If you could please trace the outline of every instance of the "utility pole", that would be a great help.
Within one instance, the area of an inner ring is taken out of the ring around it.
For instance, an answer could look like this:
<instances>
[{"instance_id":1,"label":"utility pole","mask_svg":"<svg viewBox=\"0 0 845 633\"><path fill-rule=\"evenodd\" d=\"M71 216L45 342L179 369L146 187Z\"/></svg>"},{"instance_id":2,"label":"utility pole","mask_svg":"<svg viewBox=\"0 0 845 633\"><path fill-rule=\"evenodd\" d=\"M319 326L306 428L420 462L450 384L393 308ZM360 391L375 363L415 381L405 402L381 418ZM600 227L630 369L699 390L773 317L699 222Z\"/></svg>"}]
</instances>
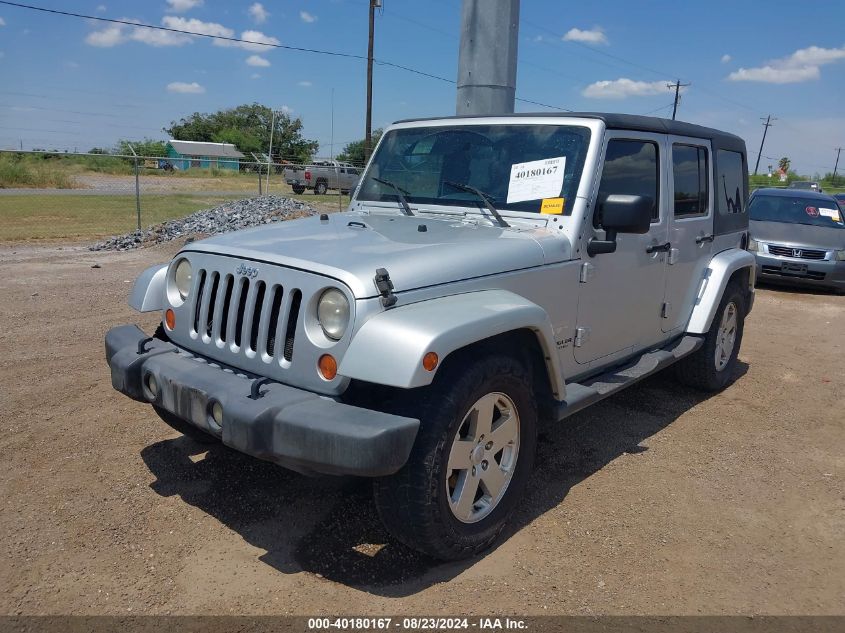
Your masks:
<instances>
[{"instance_id":1,"label":"utility pole","mask_svg":"<svg viewBox=\"0 0 845 633\"><path fill-rule=\"evenodd\" d=\"M676 120L676 116L677 108L679 103L680 97L679 91L681 87L687 87L691 85L690 83L685 84L681 84L678 79L674 84L667 84L668 89L674 88L675 92L673 112L672 116L672 120Z\"/></svg>"},{"instance_id":2,"label":"utility pole","mask_svg":"<svg viewBox=\"0 0 845 633\"><path fill-rule=\"evenodd\" d=\"M463 0L462 11L462 30L459 52L457 84L456 115L496 115L514 113L518 46L520 0Z\"/></svg>"},{"instance_id":3,"label":"utility pole","mask_svg":"<svg viewBox=\"0 0 845 633\"><path fill-rule=\"evenodd\" d=\"M836 148L837 154L835 165L833 172L832 179L832 183L835 187L836 181L836 177L839 159L842 148L840 147L841 148Z\"/></svg>"},{"instance_id":4,"label":"utility pole","mask_svg":"<svg viewBox=\"0 0 845 633\"><path fill-rule=\"evenodd\" d=\"M270 195L269 183L271 166L273 163L272 155L273 147L273 141L275 126L275 120L276 112L274 109L272 112L271 122L270 143L269 147L267 172L266 181L266 185L267 195Z\"/></svg>"},{"instance_id":5,"label":"utility pole","mask_svg":"<svg viewBox=\"0 0 845 633\"><path fill-rule=\"evenodd\" d=\"M372 87L373 65L374 37L375 9L382 7L382 0L370 0L369 7L369 28L368 47L367 70L367 94L366 113L365 136L364 159L366 164L370 156L372 149Z\"/></svg>"},{"instance_id":6,"label":"utility pole","mask_svg":"<svg viewBox=\"0 0 845 633\"><path fill-rule=\"evenodd\" d=\"M761 142L760 149L758 153L758 157L755 166L754 175L757 176L760 161L764 144L766 137L768 128L772 125L771 121L778 119L772 118L771 115L768 115L765 120L764 124L764 133Z\"/></svg>"}]
</instances>

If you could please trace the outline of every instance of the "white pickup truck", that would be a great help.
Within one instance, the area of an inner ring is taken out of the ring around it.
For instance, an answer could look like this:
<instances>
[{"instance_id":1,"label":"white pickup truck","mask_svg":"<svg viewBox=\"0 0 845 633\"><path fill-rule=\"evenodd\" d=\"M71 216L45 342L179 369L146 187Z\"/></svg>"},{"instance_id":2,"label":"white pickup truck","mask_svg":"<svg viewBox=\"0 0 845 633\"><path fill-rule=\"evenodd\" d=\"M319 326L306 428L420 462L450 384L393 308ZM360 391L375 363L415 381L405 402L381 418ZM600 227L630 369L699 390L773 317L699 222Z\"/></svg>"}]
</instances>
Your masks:
<instances>
[{"instance_id":1,"label":"white pickup truck","mask_svg":"<svg viewBox=\"0 0 845 633\"><path fill-rule=\"evenodd\" d=\"M295 165L289 166L284 169L285 182L292 187L294 193L301 194L307 189L313 190L315 194L321 195L326 193L329 189L339 189L344 193L353 190L357 184L361 171L350 163L331 160L315 162L314 164L301 166Z\"/></svg>"}]
</instances>

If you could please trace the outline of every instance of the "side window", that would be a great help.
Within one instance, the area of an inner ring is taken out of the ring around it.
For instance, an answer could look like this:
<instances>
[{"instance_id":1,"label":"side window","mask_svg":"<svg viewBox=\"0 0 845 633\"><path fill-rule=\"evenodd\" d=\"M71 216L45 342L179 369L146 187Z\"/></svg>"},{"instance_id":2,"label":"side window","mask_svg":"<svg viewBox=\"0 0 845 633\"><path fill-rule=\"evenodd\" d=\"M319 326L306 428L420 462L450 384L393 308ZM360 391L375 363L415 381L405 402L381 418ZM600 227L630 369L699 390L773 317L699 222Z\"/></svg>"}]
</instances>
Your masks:
<instances>
[{"instance_id":1,"label":"side window","mask_svg":"<svg viewBox=\"0 0 845 633\"><path fill-rule=\"evenodd\" d=\"M679 144L675 144L672 151L673 165L674 195L674 213L676 217L691 217L707 214L709 197L709 178L707 149L703 147Z\"/></svg>"},{"instance_id":2,"label":"side window","mask_svg":"<svg viewBox=\"0 0 845 633\"><path fill-rule=\"evenodd\" d=\"M657 144L651 141L620 139L612 139L608 141L603 170L597 198L597 210L594 214L593 223L596 228L600 228L600 213L601 205L607 196L615 194L637 195L649 197L653 200L652 217L654 221L659 220L659 165Z\"/></svg>"},{"instance_id":3,"label":"side window","mask_svg":"<svg viewBox=\"0 0 845 633\"><path fill-rule=\"evenodd\" d=\"M745 213L743 202L743 162L741 153L727 150L718 150L717 157L716 191L717 207L720 215L736 214Z\"/></svg>"}]
</instances>

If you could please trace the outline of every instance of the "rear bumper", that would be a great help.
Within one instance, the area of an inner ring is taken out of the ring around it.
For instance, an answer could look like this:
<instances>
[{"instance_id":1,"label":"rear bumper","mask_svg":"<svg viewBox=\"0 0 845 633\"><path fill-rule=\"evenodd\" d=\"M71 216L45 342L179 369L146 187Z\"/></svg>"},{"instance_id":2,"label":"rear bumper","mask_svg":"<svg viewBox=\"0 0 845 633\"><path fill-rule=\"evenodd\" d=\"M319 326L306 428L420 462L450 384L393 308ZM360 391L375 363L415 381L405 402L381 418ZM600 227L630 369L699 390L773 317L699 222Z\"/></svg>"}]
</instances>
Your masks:
<instances>
[{"instance_id":1,"label":"rear bumper","mask_svg":"<svg viewBox=\"0 0 845 633\"><path fill-rule=\"evenodd\" d=\"M304 390L273 382L262 385L254 399L251 392L257 378L207 361L168 342L149 338L133 324L110 329L105 338L106 358L110 367L113 387L130 398L158 406L199 428L220 438L223 443L239 451L302 472L376 477L395 473L407 460L419 427L418 420L355 407ZM216 401L223 407L223 423L218 426L211 416L211 407ZM149 389L150 380L154 381L156 394Z\"/></svg>"},{"instance_id":2,"label":"rear bumper","mask_svg":"<svg viewBox=\"0 0 845 633\"><path fill-rule=\"evenodd\" d=\"M755 253L757 280L829 288L845 289L845 262L824 260L810 260L775 256L764 253ZM784 269L784 263L788 267L796 267L802 270L792 270Z\"/></svg>"}]
</instances>

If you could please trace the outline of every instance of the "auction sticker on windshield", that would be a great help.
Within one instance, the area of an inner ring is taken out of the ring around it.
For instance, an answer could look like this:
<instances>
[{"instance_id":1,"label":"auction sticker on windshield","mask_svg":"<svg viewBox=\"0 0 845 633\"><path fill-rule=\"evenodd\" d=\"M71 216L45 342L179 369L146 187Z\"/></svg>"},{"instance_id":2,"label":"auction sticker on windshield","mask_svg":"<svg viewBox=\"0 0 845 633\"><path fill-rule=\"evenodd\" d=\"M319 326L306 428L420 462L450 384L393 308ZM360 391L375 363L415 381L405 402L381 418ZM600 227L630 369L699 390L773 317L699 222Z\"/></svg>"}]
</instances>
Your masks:
<instances>
[{"instance_id":1,"label":"auction sticker on windshield","mask_svg":"<svg viewBox=\"0 0 845 633\"><path fill-rule=\"evenodd\" d=\"M835 222L841 222L839 211L834 209L824 208L819 208L818 210L820 215L823 217L827 217L831 218Z\"/></svg>"},{"instance_id":2,"label":"auction sticker on windshield","mask_svg":"<svg viewBox=\"0 0 845 633\"><path fill-rule=\"evenodd\" d=\"M560 196L564 176L566 156L514 164L512 165L508 190L507 203L509 204L518 202L548 198L554 198Z\"/></svg>"}]
</instances>

